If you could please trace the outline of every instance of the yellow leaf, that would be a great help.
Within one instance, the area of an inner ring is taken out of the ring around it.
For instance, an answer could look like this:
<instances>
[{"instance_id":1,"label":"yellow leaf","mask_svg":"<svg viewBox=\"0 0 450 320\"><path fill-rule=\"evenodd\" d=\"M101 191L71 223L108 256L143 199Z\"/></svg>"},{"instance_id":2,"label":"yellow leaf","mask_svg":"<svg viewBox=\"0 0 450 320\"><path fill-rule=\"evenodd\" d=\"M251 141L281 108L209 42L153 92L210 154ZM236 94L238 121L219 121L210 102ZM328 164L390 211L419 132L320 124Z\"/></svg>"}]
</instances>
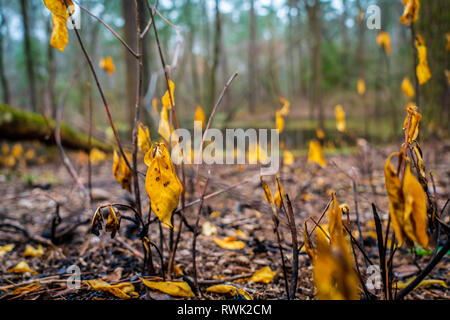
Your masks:
<instances>
[{"instance_id":1,"label":"yellow leaf","mask_svg":"<svg viewBox=\"0 0 450 320\"><path fill-rule=\"evenodd\" d=\"M171 79L169 79L170 96L169 97L169 92L167 89L161 100L163 107L164 107L168 110L170 110L172 107L172 103L174 107L175 105L174 90L175 86Z\"/></svg>"},{"instance_id":2,"label":"yellow leaf","mask_svg":"<svg viewBox=\"0 0 450 320\"><path fill-rule=\"evenodd\" d=\"M313 261L314 257L314 255L313 246L310 238L309 235L307 227L307 223L305 220L304 225L304 247L307 254L311 262Z\"/></svg>"},{"instance_id":3,"label":"yellow leaf","mask_svg":"<svg viewBox=\"0 0 450 320\"><path fill-rule=\"evenodd\" d=\"M41 288L41 284L37 282L35 283L29 284L29 285L17 288L13 291L13 294L16 295L24 293L32 292L37 290Z\"/></svg>"},{"instance_id":4,"label":"yellow leaf","mask_svg":"<svg viewBox=\"0 0 450 320\"><path fill-rule=\"evenodd\" d=\"M238 289L232 285L226 285L223 284L219 285L215 285L211 286L206 289L206 292L223 294L227 294L234 295L236 290Z\"/></svg>"},{"instance_id":5,"label":"yellow leaf","mask_svg":"<svg viewBox=\"0 0 450 320\"><path fill-rule=\"evenodd\" d=\"M264 193L264 197L268 204L273 205L274 203L274 202L271 191L267 183L264 181L263 180L262 176L260 176L260 179L261 183Z\"/></svg>"},{"instance_id":6,"label":"yellow leaf","mask_svg":"<svg viewBox=\"0 0 450 320\"><path fill-rule=\"evenodd\" d=\"M172 227L171 221L172 213L176 208L178 204L180 195L183 189L182 185L177 176L174 165L166 146L164 143L153 143L150 151L145 156L144 161L148 167L145 184L146 191L151 201L151 208L156 215L158 216L159 220L167 226Z\"/></svg>"},{"instance_id":7,"label":"yellow leaf","mask_svg":"<svg viewBox=\"0 0 450 320\"><path fill-rule=\"evenodd\" d=\"M160 120L158 129L158 133L165 139L165 141L169 143L170 141L171 133L171 129L169 124L167 110L168 110L166 106L163 106L163 107L160 114Z\"/></svg>"},{"instance_id":8,"label":"yellow leaf","mask_svg":"<svg viewBox=\"0 0 450 320\"><path fill-rule=\"evenodd\" d=\"M419 244L424 248L428 248L429 239L427 233L426 196L420 184L411 172L410 169L409 159L405 159L408 163L406 168L402 186L400 180L391 164L391 157L398 155L403 156L397 153L393 153L388 158L385 165L385 184L389 199L389 211L393 227L400 246L401 246L406 239L413 241Z\"/></svg>"},{"instance_id":9,"label":"yellow leaf","mask_svg":"<svg viewBox=\"0 0 450 320\"><path fill-rule=\"evenodd\" d=\"M90 156L91 162L95 164L104 161L106 158L106 154L102 151L96 148L93 148L90 153Z\"/></svg>"},{"instance_id":10,"label":"yellow leaf","mask_svg":"<svg viewBox=\"0 0 450 320\"><path fill-rule=\"evenodd\" d=\"M210 214L210 218L215 218L221 215L221 212L217 211L215 211Z\"/></svg>"},{"instance_id":11,"label":"yellow leaf","mask_svg":"<svg viewBox=\"0 0 450 320\"><path fill-rule=\"evenodd\" d=\"M126 282L114 285L111 285L105 281L96 279L97 280L88 280L86 281L89 285L91 289L100 292L108 292L121 299L127 299L140 297L135 291L134 285Z\"/></svg>"},{"instance_id":12,"label":"yellow leaf","mask_svg":"<svg viewBox=\"0 0 450 320\"><path fill-rule=\"evenodd\" d=\"M21 157L23 153L23 148L21 144L20 143L16 143L13 147L11 153L14 158L17 159L21 158Z\"/></svg>"},{"instance_id":13,"label":"yellow leaf","mask_svg":"<svg viewBox=\"0 0 450 320\"><path fill-rule=\"evenodd\" d=\"M417 160L417 166L418 166L421 179L426 180L426 176L425 169L422 157L422 153L418 145L415 145L414 148Z\"/></svg>"},{"instance_id":14,"label":"yellow leaf","mask_svg":"<svg viewBox=\"0 0 450 320\"><path fill-rule=\"evenodd\" d=\"M407 115L404 121L403 128L404 131L405 129L405 139L408 132L408 143L412 143L417 137L419 133L419 125L421 118L422 120L422 116L417 110L419 109L413 104L408 104L406 108ZM408 122L408 118L409 120L409 129L407 133Z\"/></svg>"},{"instance_id":15,"label":"yellow leaf","mask_svg":"<svg viewBox=\"0 0 450 320\"><path fill-rule=\"evenodd\" d=\"M250 281L254 282L258 282L267 284L271 282L272 282L273 278L276 274L276 271L272 271L269 266L267 266L258 270L254 273L250 279Z\"/></svg>"},{"instance_id":16,"label":"yellow leaf","mask_svg":"<svg viewBox=\"0 0 450 320\"><path fill-rule=\"evenodd\" d=\"M39 244L38 248L35 248L30 245L26 245L25 251L24 252L24 256L27 257L41 257L44 253L44 249L41 244L40 246Z\"/></svg>"},{"instance_id":17,"label":"yellow leaf","mask_svg":"<svg viewBox=\"0 0 450 320\"><path fill-rule=\"evenodd\" d=\"M113 174L116 179L121 185L122 187L130 192L131 192L132 173L130 169L127 165L123 157L120 155L115 151L114 150L113 162L113 166L112 170ZM125 152L125 154L129 162L130 162L131 156L129 153Z\"/></svg>"},{"instance_id":18,"label":"yellow leaf","mask_svg":"<svg viewBox=\"0 0 450 320\"><path fill-rule=\"evenodd\" d=\"M336 197L334 193L332 195L332 203L328 210L329 228L330 238L330 242L332 246L338 245L340 243L344 240L344 232L342 220L342 212L340 208Z\"/></svg>"},{"instance_id":19,"label":"yellow leaf","mask_svg":"<svg viewBox=\"0 0 450 320\"><path fill-rule=\"evenodd\" d=\"M308 162L309 163L310 163L314 162L318 164L322 167L326 167L326 161L324 157L322 152L322 148L319 141L315 140L311 140L309 145Z\"/></svg>"},{"instance_id":20,"label":"yellow leaf","mask_svg":"<svg viewBox=\"0 0 450 320\"><path fill-rule=\"evenodd\" d=\"M400 18L400 22L405 25L409 25L412 23L416 22L418 19L418 15L420 7L420 3L419 0L402 0L404 6L404 10L402 15Z\"/></svg>"},{"instance_id":21,"label":"yellow leaf","mask_svg":"<svg viewBox=\"0 0 450 320\"><path fill-rule=\"evenodd\" d=\"M417 47L418 60L418 64L416 68L416 71L418 79L420 85L422 85L428 81L431 77L431 74L428 66L427 55L427 49L425 45L421 39L421 37L415 41L416 49Z\"/></svg>"},{"instance_id":22,"label":"yellow leaf","mask_svg":"<svg viewBox=\"0 0 450 320\"><path fill-rule=\"evenodd\" d=\"M285 125L283 117L282 118L281 113L280 111L276 111L276 129L281 133L283 130Z\"/></svg>"},{"instance_id":23,"label":"yellow leaf","mask_svg":"<svg viewBox=\"0 0 450 320\"><path fill-rule=\"evenodd\" d=\"M401 88L405 96L412 98L416 97L415 96L415 91L413 87L411 82L408 77L405 77L402 82L401 84Z\"/></svg>"},{"instance_id":24,"label":"yellow leaf","mask_svg":"<svg viewBox=\"0 0 450 320\"><path fill-rule=\"evenodd\" d=\"M109 75L110 75L114 74L115 70L115 66L113 60L111 56L106 56L108 57L102 58L99 61L99 67L103 69Z\"/></svg>"},{"instance_id":25,"label":"yellow leaf","mask_svg":"<svg viewBox=\"0 0 450 320\"><path fill-rule=\"evenodd\" d=\"M69 37L67 28L66 24L69 14L67 11L64 0L44 0L44 3L48 9L52 12L52 19L53 29L50 41L50 45L63 52L69 41ZM75 12L73 4L71 0L67 0L71 13Z\"/></svg>"},{"instance_id":26,"label":"yellow leaf","mask_svg":"<svg viewBox=\"0 0 450 320\"><path fill-rule=\"evenodd\" d=\"M152 101L152 106L154 110L156 115L160 114L159 113L158 106L158 100L157 98L153 98Z\"/></svg>"},{"instance_id":27,"label":"yellow leaf","mask_svg":"<svg viewBox=\"0 0 450 320\"><path fill-rule=\"evenodd\" d=\"M364 94L366 90L365 81L363 78L358 78L357 87L357 91L359 95L363 95Z\"/></svg>"},{"instance_id":28,"label":"yellow leaf","mask_svg":"<svg viewBox=\"0 0 450 320\"><path fill-rule=\"evenodd\" d=\"M247 300L252 300L252 297L243 289L238 289L235 287L231 285L213 285L215 286L211 286L206 289L207 292L223 294L229 294L233 296L235 296L239 295Z\"/></svg>"},{"instance_id":29,"label":"yellow leaf","mask_svg":"<svg viewBox=\"0 0 450 320\"><path fill-rule=\"evenodd\" d=\"M253 300L252 298L245 289L241 288L236 291L240 294L241 298L245 298L245 300Z\"/></svg>"},{"instance_id":30,"label":"yellow leaf","mask_svg":"<svg viewBox=\"0 0 450 320\"><path fill-rule=\"evenodd\" d=\"M9 145L5 143L3 143L2 145L1 152L2 150L2 155L7 156L9 154L10 150Z\"/></svg>"},{"instance_id":31,"label":"yellow leaf","mask_svg":"<svg viewBox=\"0 0 450 320\"><path fill-rule=\"evenodd\" d=\"M290 103L287 99L280 97L279 100L282 104L282 107L279 112L280 112L280 115L285 117L286 116L289 114L290 110Z\"/></svg>"},{"instance_id":32,"label":"yellow leaf","mask_svg":"<svg viewBox=\"0 0 450 320\"><path fill-rule=\"evenodd\" d=\"M283 163L288 166L291 166L294 162L295 160L293 155L290 151L286 150L283 153Z\"/></svg>"},{"instance_id":33,"label":"yellow leaf","mask_svg":"<svg viewBox=\"0 0 450 320\"><path fill-rule=\"evenodd\" d=\"M405 202L404 223L405 221L404 230L408 238L417 243L424 248L428 248L428 244L429 240L427 232L427 227L426 196L420 183L411 172L409 163L408 161L403 183L403 197Z\"/></svg>"},{"instance_id":34,"label":"yellow leaf","mask_svg":"<svg viewBox=\"0 0 450 320\"><path fill-rule=\"evenodd\" d=\"M198 105L197 104L194 118L194 122L195 121L201 122L201 127L202 129L205 125L205 116L202 108Z\"/></svg>"},{"instance_id":35,"label":"yellow leaf","mask_svg":"<svg viewBox=\"0 0 450 320\"><path fill-rule=\"evenodd\" d=\"M254 143L250 145L249 146L247 154L247 157L250 164L262 163L266 163L267 161L267 153L261 148L259 144Z\"/></svg>"},{"instance_id":36,"label":"yellow leaf","mask_svg":"<svg viewBox=\"0 0 450 320\"><path fill-rule=\"evenodd\" d=\"M119 221L117 217L117 211L113 206L109 206L109 208L107 220L105 227L105 231L107 232L111 232L111 238L115 238L114 237L119 228Z\"/></svg>"},{"instance_id":37,"label":"yellow leaf","mask_svg":"<svg viewBox=\"0 0 450 320\"><path fill-rule=\"evenodd\" d=\"M318 139L323 140L325 138L325 134L323 130L319 128L317 129L316 130L316 134Z\"/></svg>"},{"instance_id":38,"label":"yellow leaf","mask_svg":"<svg viewBox=\"0 0 450 320\"><path fill-rule=\"evenodd\" d=\"M180 277L183 276L183 272L181 268L177 265L176 265L172 267L174 268L173 269L174 271L176 276Z\"/></svg>"},{"instance_id":39,"label":"yellow leaf","mask_svg":"<svg viewBox=\"0 0 450 320\"><path fill-rule=\"evenodd\" d=\"M336 105L335 108L336 125L337 129L339 132L343 132L346 130L346 126L345 113L341 105Z\"/></svg>"},{"instance_id":40,"label":"yellow leaf","mask_svg":"<svg viewBox=\"0 0 450 320\"><path fill-rule=\"evenodd\" d=\"M238 241L236 236L231 236L222 239L215 237L214 238L215 243L219 246L225 249L233 250L242 249L245 247L245 243L239 240Z\"/></svg>"},{"instance_id":41,"label":"yellow leaf","mask_svg":"<svg viewBox=\"0 0 450 320\"><path fill-rule=\"evenodd\" d=\"M242 239L247 240L249 238L247 234L246 234L241 230L237 229L236 231L235 229L235 233L237 237Z\"/></svg>"},{"instance_id":42,"label":"yellow leaf","mask_svg":"<svg viewBox=\"0 0 450 320\"><path fill-rule=\"evenodd\" d=\"M24 155L25 159L29 161L34 159L36 156L34 149L28 149L25 153Z\"/></svg>"},{"instance_id":43,"label":"yellow leaf","mask_svg":"<svg viewBox=\"0 0 450 320\"><path fill-rule=\"evenodd\" d=\"M316 254L313 260L313 276L315 285L317 289L317 298L321 300L355 300L359 299L359 291L358 286L359 280L354 268L354 262L351 254L346 248L339 245L332 248L322 233L317 233L317 247Z\"/></svg>"},{"instance_id":44,"label":"yellow leaf","mask_svg":"<svg viewBox=\"0 0 450 320\"><path fill-rule=\"evenodd\" d=\"M277 190L274 198L274 202L276 206L281 207L282 201L284 198L284 189L282 185L277 178L277 184L276 182L277 188Z\"/></svg>"},{"instance_id":45,"label":"yellow leaf","mask_svg":"<svg viewBox=\"0 0 450 320\"><path fill-rule=\"evenodd\" d=\"M384 48L385 52L388 56L391 54L391 44L390 37L389 33L385 32L386 31L382 31L380 32L379 32L376 38L377 45Z\"/></svg>"},{"instance_id":46,"label":"yellow leaf","mask_svg":"<svg viewBox=\"0 0 450 320\"><path fill-rule=\"evenodd\" d=\"M428 280L424 280L419 283L415 288L415 289L423 287L426 288L435 285L441 286L445 288L447 288L447 284L443 280L429 279ZM397 287L399 289L403 289L407 287L414 279L412 279L406 282L400 281L393 287Z\"/></svg>"},{"instance_id":47,"label":"yellow leaf","mask_svg":"<svg viewBox=\"0 0 450 320\"><path fill-rule=\"evenodd\" d=\"M185 297L193 297L195 296L191 288L187 282L172 282L174 281L159 282L142 279L143 284L151 289L157 290L172 296Z\"/></svg>"},{"instance_id":48,"label":"yellow leaf","mask_svg":"<svg viewBox=\"0 0 450 320\"><path fill-rule=\"evenodd\" d=\"M0 257L4 256L6 253L12 251L15 246L14 244L7 244L3 246L0 246Z\"/></svg>"},{"instance_id":49,"label":"yellow leaf","mask_svg":"<svg viewBox=\"0 0 450 320\"><path fill-rule=\"evenodd\" d=\"M144 156L150 149L150 144L151 140L150 133L148 127L143 124L144 123L139 123L138 130L138 141L137 141L139 149L143 152Z\"/></svg>"},{"instance_id":50,"label":"yellow leaf","mask_svg":"<svg viewBox=\"0 0 450 320\"><path fill-rule=\"evenodd\" d=\"M30 267L25 261L21 261L14 267L5 271L8 273L26 273L28 272L33 275L37 275L38 273L30 268Z\"/></svg>"}]
</instances>

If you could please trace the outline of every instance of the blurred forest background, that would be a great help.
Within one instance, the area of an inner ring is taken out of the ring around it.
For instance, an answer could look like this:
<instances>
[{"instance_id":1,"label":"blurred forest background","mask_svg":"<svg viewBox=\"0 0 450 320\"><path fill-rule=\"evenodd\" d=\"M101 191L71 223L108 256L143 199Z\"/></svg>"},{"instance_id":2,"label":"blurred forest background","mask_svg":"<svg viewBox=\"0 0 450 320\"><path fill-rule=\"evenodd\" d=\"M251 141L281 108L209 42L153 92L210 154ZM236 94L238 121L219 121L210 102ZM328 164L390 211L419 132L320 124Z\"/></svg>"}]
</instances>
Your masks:
<instances>
[{"instance_id":1,"label":"blurred forest background","mask_svg":"<svg viewBox=\"0 0 450 320\"><path fill-rule=\"evenodd\" d=\"M291 101L291 113L286 123L287 144L302 145L320 127L331 136L335 130L334 106L341 103L347 115L347 127L376 143L391 141L394 136L399 139L407 98L402 94L401 81L407 75L413 82L415 65L411 53L411 31L399 22L403 9L402 0L176 0L159 0L158 9L170 24L158 16L156 21L163 51L168 63L173 64L171 75L176 86L175 93L177 112L183 126L191 129L196 105L201 105L208 115L227 80L236 70L240 74L228 91L212 126L219 127L275 127L275 110L281 106L280 96ZM0 0L0 102L55 118L57 106L70 78L75 79L65 103L64 122L87 132L87 82L93 81L73 32L69 30L70 42L63 53L49 46L52 25L50 13L40 0ZM450 69L446 34L450 32L450 0L423 0L421 4L419 20L415 27L425 40L432 78L421 87L420 111L424 114L424 134L448 137L450 90L445 71ZM136 61L106 28L77 6L77 12L80 16L81 35L98 71L118 128L124 137L129 136L134 117ZM151 102L155 97L159 100L165 91L165 82L153 32L148 32L143 45L144 63L144 104L143 118L155 135L158 121ZM134 0L80 0L78 3L100 17L122 36L133 49L136 45ZM381 7L381 29L391 34L392 53L389 57L377 46L376 37L381 30L369 30L366 25L367 9L372 3ZM95 136L105 140L113 139L97 89L93 90L95 126ZM117 70L109 76L98 65L100 59L111 55ZM365 79L366 89L364 96L357 93L357 78ZM143 30L149 21L146 15L141 19Z\"/></svg>"}]
</instances>

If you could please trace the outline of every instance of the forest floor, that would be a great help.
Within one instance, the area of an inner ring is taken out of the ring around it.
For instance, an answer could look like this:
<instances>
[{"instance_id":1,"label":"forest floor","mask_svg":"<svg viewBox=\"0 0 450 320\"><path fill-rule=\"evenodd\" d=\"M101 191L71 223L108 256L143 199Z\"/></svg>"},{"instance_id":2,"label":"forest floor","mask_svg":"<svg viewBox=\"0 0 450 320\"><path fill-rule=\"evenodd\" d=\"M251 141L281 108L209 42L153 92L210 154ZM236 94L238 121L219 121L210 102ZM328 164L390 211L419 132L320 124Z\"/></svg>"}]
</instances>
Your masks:
<instances>
[{"instance_id":1,"label":"forest floor","mask_svg":"<svg viewBox=\"0 0 450 320\"><path fill-rule=\"evenodd\" d=\"M89 233L90 220L98 205L109 203L130 203L132 198L115 180L111 172L112 162L110 158L93 166L92 174L94 203L91 208L59 160L14 170L1 169L0 174L0 231L0 247L7 244L15 244L13 251L0 253L0 299L117 299L109 293L92 291L84 282L78 291L66 287L67 278L72 275L68 269L72 264L80 267L82 280L103 279L112 284L124 282L132 282L140 299L180 299L147 288L140 282L143 260L142 246L130 222L123 219L119 233L114 239L102 231L99 238ZM254 299L285 299L284 280L276 238L274 234L270 208L265 203L260 185L258 168L247 166L228 166L201 168L203 176L210 168L211 177L206 194L211 193L237 183L248 182L212 198L205 200L199 225L204 226L197 240L197 262L200 287L204 299L222 299L233 297L205 292L207 286L217 283L229 283L246 290ZM350 226L356 238L357 233L354 196L350 176L354 167L357 179L357 197L364 244L370 258L378 264L378 255L371 203L375 203L385 225L388 217L388 201L384 185L383 167L388 154L400 149L398 145L379 148L367 146L349 155L336 154L327 157L328 166L324 169L308 163L305 156L297 157L293 165L281 167L281 181L292 202L300 241L303 241L303 223L310 215L317 221L330 199L330 190L335 190L339 203L347 203L350 208ZM425 168L433 173L441 209L450 195L450 142L430 142L423 144ZM431 255L418 252L414 255L403 246L397 252L394 259L394 275L397 280L407 281L426 265ZM313 299L315 293L311 263L303 249L299 258L298 299ZM175 263L191 281L193 273L192 256L192 233L184 226L178 248ZM418 288L408 295L406 299L450 299L450 290L440 285ZM292 270L291 237L285 216L280 216L280 225L289 278ZM150 240L160 246L167 263L170 241L170 231L162 227L164 238L161 248L159 223L153 223L150 228ZM246 277L267 265L278 272L270 284L250 282L239 277ZM448 253L429 275L428 279L438 279L450 284L450 257ZM219 247L213 237L236 236L245 243L244 249L230 250ZM75 152L70 155L83 182L87 183L86 159ZM23 257L26 245L37 247L39 243L44 243L44 254L39 257ZM199 196L189 179L192 168L187 167L187 203L196 200ZM36 274L6 272L22 261L26 261ZM55 246L48 245L56 210L58 202L61 222L56 225ZM193 226L199 205L186 208L185 217ZM149 209L142 178L141 193L144 212ZM358 253L358 262L363 276L368 277L362 255ZM159 257L153 249L153 261L157 272L161 274ZM276 183L268 178L267 182L274 193ZM28 290L15 290L24 286L39 283ZM178 214L174 219L176 236L179 218ZM448 223L448 208L442 217ZM145 172L146 166L141 162L140 171ZM70 232L78 221L80 226ZM161 280L159 276L145 278ZM314 224L308 223L310 231ZM173 280L182 280L181 275ZM378 289L377 296L382 296Z\"/></svg>"}]
</instances>

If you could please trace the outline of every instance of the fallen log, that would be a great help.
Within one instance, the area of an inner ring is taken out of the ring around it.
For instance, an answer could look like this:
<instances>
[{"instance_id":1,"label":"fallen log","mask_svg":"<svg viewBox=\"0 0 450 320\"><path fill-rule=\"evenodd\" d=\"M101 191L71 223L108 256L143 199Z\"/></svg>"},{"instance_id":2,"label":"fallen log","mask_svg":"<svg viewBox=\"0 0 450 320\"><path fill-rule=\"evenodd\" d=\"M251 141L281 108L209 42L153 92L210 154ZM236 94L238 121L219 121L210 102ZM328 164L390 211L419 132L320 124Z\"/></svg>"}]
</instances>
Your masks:
<instances>
[{"instance_id":1,"label":"fallen log","mask_svg":"<svg viewBox=\"0 0 450 320\"><path fill-rule=\"evenodd\" d=\"M0 103L0 138L12 140L38 140L46 144L55 144L54 132L56 125L56 121L52 119L43 117L43 115L22 110ZM64 147L80 150L88 151L89 147L88 140L88 135L68 126L67 124L61 123L61 140ZM96 148L106 152L112 151L113 147L96 139L92 138L91 144L92 148Z\"/></svg>"}]
</instances>

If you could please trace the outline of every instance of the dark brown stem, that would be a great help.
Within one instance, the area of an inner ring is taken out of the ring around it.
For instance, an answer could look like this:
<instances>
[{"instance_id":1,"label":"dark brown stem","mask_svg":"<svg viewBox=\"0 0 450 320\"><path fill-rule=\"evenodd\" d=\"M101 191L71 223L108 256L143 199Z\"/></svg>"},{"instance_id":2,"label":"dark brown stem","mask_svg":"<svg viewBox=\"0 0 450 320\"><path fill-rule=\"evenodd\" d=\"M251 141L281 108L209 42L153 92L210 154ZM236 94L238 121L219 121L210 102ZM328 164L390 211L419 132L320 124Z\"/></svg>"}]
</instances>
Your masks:
<instances>
[{"instance_id":1,"label":"dark brown stem","mask_svg":"<svg viewBox=\"0 0 450 320\"><path fill-rule=\"evenodd\" d=\"M290 295L292 299L295 299L296 289L297 291L298 275L298 266L299 262L298 255L298 246L297 231L295 221L295 217L292 206L291 202L288 195L286 193L286 200L288 209L289 217L289 224L291 233L292 241L292 249L293 259L292 268L293 268L291 281L290 286Z\"/></svg>"},{"instance_id":2,"label":"dark brown stem","mask_svg":"<svg viewBox=\"0 0 450 320\"><path fill-rule=\"evenodd\" d=\"M235 72L229 79L226 83L209 117L202 139L198 153L198 158L201 159L204 141L206 137L207 132L211 124L213 118L217 110L217 109L221 102L223 98L226 91L231 84L231 83L238 74L238 72ZM197 183L198 179L199 168L199 164L198 162L196 166L196 171L195 180Z\"/></svg>"},{"instance_id":3,"label":"dark brown stem","mask_svg":"<svg viewBox=\"0 0 450 320\"><path fill-rule=\"evenodd\" d=\"M84 11L89 15L98 21L108 29L124 46L134 57L138 59L139 55L126 43L120 35L116 32L103 20L99 17L92 13L91 11L84 7L79 4L78 1L72 0L76 4Z\"/></svg>"},{"instance_id":4,"label":"dark brown stem","mask_svg":"<svg viewBox=\"0 0 450 320\"><path fill-rule=\"evenodd\" d=\"M204 197L208 183L210 175L210 172L208 172L201 197L200 201L200 205L197 212L196 222L195 222L193 238L192 247L193 268L194 278L194 287L195 285L197 295L200 293L197 275L196 256L196 240L199 232L198 231L198 225L204 200Z\"/></svg>"},{"instance_id":5,"label":"dark brown stem","mask_svg":"<svg viewBox=\"0 0 450 320\"><path fill-rule=\"evenodd\" d=\"M88 132L88 183L89 197L91 205L92 205L93 200L92 193L92 165L91 160L92 138L92 125L93 119L92 102L91 85L88 81L87 85L88 89L88 121L89 125Z\"/></svg>"},{"instance_id":6,"label":"dark brown stem","mask_svg":"<svg viewBox=\"0 0 450 320\"><path fill-rule=\"evenodd\" d=\"M67 0L64 0L66 8L69 14L77 40L80 46L84 56L88 64L100 94L103 103L106 111L109 122L117 143L120 152L123 157L126 164L130 170L133 170L125 154L122 146L120 140L119 136L113 121L109 106L100 83L91 59L85 47L74 21L71 17L72 14L70 10L68 5Z\"/></svg>"},{"instance_id":7,"label":"dark brown stem","mask_svg":"<svg viewBox=\"0 0 450 320\"><path fill-rule=\"evenodd\" d=\"M132 156L133 168L133 173L134 191L136 207L138 212L142 217L141 204L139 182L138 176L137 157L138 148L137 143L138 132L138 128L140 116L141 99L142 83L142 71L143 67L142 56L142 40L140 37L141 30L140 23L140 15L138 2L139 1L135 0L136 29L137 37L137 49L138 57L136 62L137 64L137 72L136 76L137 78L136 82L137 84L136 95L135 112L134 125L132 133L132 138L133 152Z\"/></svg>"}]
</instances>

